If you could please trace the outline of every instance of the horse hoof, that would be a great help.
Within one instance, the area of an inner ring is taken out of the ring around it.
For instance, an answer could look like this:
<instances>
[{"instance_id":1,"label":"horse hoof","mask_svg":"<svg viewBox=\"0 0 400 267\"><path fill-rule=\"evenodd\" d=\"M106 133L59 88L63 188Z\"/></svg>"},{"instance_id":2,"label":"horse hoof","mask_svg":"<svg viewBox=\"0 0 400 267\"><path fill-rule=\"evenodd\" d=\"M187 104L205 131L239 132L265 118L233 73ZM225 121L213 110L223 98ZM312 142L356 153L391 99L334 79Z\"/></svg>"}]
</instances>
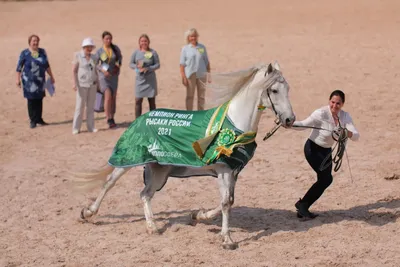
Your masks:
<instances>
[{"instance_id":1,"label":"horse hoof","mask_svg":"<svg viewBox=\"0 0 400 267\"><path fill-rule=\"evenodd\" d=\"M189 225L194 226L198 225L197 224L197 217L200 211L196 211L192 212L190 216L190 220Z\"/></svg>"},{"instance_id":2,"label":"horse hoof","mask_svg":"<svg viewBox=\"0 0 400 267\"><path fill-rule=\"evenodd\" d=\"M227 243L222 245L223 249L230 250L234 250L238 248L238 243Z\"/></svg>"},{"instance_id":3,"label":"horse hoof","mask_svg":"<svg viewBox=\"0 0 400 267\"><path fill-rule=\"evenodd\" d=\"M80 220L84 222L87 222L88 220L88 218L92 217L94 214L91 210L87 208L83 208L81 211L80 216Z\"/></svg>"}]
</instances>

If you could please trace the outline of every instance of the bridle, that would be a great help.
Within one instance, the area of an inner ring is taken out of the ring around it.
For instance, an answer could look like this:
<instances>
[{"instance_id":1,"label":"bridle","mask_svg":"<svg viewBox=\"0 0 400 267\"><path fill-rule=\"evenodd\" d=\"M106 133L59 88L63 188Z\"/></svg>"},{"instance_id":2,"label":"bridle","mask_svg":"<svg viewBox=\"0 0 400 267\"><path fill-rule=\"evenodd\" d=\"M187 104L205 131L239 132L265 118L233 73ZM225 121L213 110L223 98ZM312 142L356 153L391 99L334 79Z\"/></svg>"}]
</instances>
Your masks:
<instances>
[{"instance_id":1,"label":"bridle","mask_svg":"<svg viewBox=\"0 0 400 267\"><path fill-rule=\"evenodd\" d=\"M271 109L272 109L276 117L279 118L279 115L275 108L275 106L272 100L270 95L271 87L266 90L267 96L269 100L271 105Z\"/></svg>"},{"instance_id":2,"label":"bridle","mask_svg":"<svg viewBox=\"0 0 400 267\"><path fill-rule=\"evenodd\" d=\"M277 111L273 102L271 98L271 94L270 93L272 85L279 79L282 79L284 82L284 79L280 73L281 73L280 71L276 70L272 71L276 73L279 75L279 76L272 80L275 81L269 86L265 92L266 92L268 99L271 105L271 109L272 109L277 119L280 121L279 117L279 113ZM259 110L264 110L266 106L260 105L258 107ZM263 76L266 77L268 73L268 69Z\"/></svg>"},{"instance_id":3,"label":"bridle","mask_svg":"<svg viewBox=\"0 0 400 267\"><path fill-rule=\"evenodd\" d=\"M272 109L276 117L274 121L276 125L276 126L267 133L263 139L263 141L267 140L270 137L282 126L282 122L281 124L279 113L276 110L275 106L271 98L270 92L271 90L271 88L274 83L272 83L270 87L267 88L266 93L269 101L271 105L271 109ZM284 79L280 73L279 71L279 75L274 81L274 82L279 79L279 78L284 80ZM266 76L268 71L266 71L264 77ZM261 110L260 107L259 105L259 110ZM274 71L277 72L277 70ZM265 110L265 107L264 108Z\"/></svg>"}]
</instances>

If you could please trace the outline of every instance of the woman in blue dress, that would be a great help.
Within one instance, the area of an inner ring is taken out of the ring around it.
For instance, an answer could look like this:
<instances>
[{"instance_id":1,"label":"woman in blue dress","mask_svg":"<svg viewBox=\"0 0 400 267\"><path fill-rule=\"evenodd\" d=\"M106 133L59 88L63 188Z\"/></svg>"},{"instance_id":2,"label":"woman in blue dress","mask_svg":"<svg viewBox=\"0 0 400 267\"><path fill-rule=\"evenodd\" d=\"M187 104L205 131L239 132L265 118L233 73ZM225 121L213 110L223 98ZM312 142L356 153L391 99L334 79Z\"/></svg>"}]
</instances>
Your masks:
<instances>
[{"instance_id":1,"label":"woman in blue dress","mask_svg":"<svg viewBox=\"0 0 400 267\"><path fill-rule=\"evenodd\" d=\"M23 50L20 55L16 70L17 74L17 78L16 83L18 87L21 87L21 80L24 96L27 100L29 117L30 119L30 128L35 128L37 124L42 125L48 125L42 118L43 103L43 99L45 96L45 77L47 72L50 77L52 83L54 84L55 80L50 67L46 52L45 50L39 47L40 38L36 35L31 35L28 39L29 48Z\"/></svg>"}]
</instances>

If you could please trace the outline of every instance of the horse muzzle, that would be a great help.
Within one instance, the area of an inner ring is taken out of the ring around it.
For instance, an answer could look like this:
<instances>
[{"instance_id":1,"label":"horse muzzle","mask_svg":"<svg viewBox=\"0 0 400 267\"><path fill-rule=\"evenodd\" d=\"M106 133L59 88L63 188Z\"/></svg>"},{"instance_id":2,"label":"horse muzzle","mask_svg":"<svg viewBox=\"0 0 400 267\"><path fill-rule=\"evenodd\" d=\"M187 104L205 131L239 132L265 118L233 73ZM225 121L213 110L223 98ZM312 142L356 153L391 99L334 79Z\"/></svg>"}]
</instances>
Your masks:
<instances>
[{"instance_id":1,"label":"horse muzzle","mask_svg":"<svg viewBox=\"0 0 400 267\"><path fill-rule=\"evenodd\" d=\"M296 118L293 114L292 116L281 118L279 118L279 122L281 123L284 128L290 128L293 124L295 121Z\"/></svg>"}]
</instances>

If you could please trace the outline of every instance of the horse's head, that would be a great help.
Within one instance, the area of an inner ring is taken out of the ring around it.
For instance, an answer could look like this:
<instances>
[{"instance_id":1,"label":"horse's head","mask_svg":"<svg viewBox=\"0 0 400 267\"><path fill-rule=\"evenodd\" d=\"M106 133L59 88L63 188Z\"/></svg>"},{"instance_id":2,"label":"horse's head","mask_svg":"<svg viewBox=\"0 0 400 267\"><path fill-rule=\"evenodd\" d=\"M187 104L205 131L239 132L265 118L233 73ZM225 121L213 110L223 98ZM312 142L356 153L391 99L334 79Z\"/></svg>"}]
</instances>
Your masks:
<instances>
[{"instance_id":1,"label":"horse's head","mask_svg":"<svg viewBox=\"0 0 400 267\"><path fill-rule=\"evenodd\" d=\"M289 85L286 81L281 72L279 64L276 61L274 64L270 64L265 68L257 74L264 76L261 82L262 88L261 97L261 101L260 105L272 109L282 125L282 126L286 127L290 127L294 122L295 118L289 98Z\"/></svg>"}]
</instances>

